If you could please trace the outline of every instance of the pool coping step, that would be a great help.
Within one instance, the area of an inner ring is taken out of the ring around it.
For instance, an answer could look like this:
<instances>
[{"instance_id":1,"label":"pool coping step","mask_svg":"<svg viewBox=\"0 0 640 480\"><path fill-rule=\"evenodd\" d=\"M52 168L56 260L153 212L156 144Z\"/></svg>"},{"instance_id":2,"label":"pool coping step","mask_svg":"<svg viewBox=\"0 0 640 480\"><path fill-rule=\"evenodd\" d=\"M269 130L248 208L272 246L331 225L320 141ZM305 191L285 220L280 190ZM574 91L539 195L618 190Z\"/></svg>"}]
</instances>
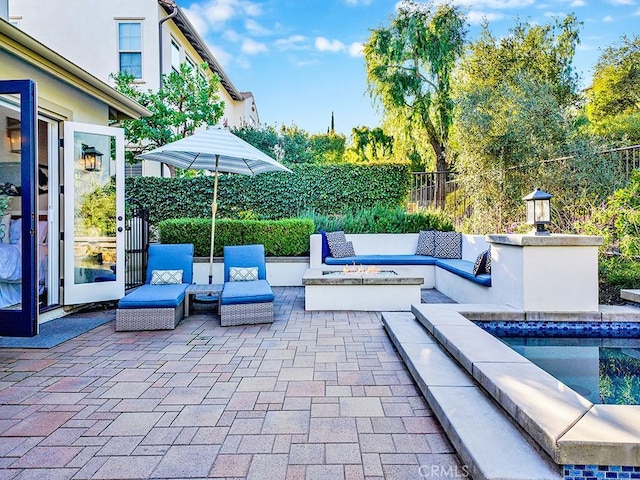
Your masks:
<instances>
[{"instance_id":1,"label":"pool coping step","mask_svg":"<svg viewBox=\"0 0 640 480\"><path fill-rule=\"evenodd\" d=\"M412 313L382 312L382 321L389 335L434 413L442 425L471 478L478 480L556 480L561 478L560 467L528 440L505 413L457 362L450 357L434 337L430 335Z\"/></svg>"},{"instance_id":2,"label":"pool coping step","mask_svg":"<svg viewBox=\"0 0 640 480\"><path fill-rule=\"evenodd\" d=\"M640 466L640 405L595 405L517 353L498 339L493 337L469 320L480 316L484 319L502 319L507 315L513 315L518 312L511 307L497 305L422 304L411 307L414 317L442 347L511 418L558 466L574 464ZM638 321L640 309L614 309L615 316L623 321ZM603 314L613 313L604 309Z\"/></svg>"}]
</instances>

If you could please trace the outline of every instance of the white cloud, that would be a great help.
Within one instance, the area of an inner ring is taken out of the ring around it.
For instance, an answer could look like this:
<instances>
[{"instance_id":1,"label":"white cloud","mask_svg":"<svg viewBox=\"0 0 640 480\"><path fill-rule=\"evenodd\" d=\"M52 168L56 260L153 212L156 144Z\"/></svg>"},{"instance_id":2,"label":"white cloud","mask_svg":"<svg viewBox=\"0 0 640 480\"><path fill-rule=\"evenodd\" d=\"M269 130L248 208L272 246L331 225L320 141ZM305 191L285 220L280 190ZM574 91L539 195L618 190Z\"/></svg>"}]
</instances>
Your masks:
<instances>
[{"instance_id":1,"label":"white cloud","mask_svg":"<svg viewBox=\"0 0 640 480\"><path fill-rule=\"evenodd\" d=\"M535 4L535 0L453 0L453 3L466 6L471 8L480 9L487 8L500 10L501 9L514 9L531 6ZM444 2L447 0L439 0L439 4Z\"/></svg>"},{"instance_id":2,"label":"white cloud","mask_svg":"<svg viewBox=\"0 0 640 480\"><path fill-rule=\"evenodd\" d=\"M596 49L600 48L589 44L581 43L580 44L576 46L576 50L581 51L586 51L586 52L598 50Z\"/></svg>"},{"instance_id":3,"label":"white cloud","mask_svg":"<svg viewBox=\"0 0 640 480\"><path fill-rule=\"evenodd\" d=\"M209 30L208 24L203 17L201 7L197 4L192 4L189 8L183 9L189 20L197 31L202 37L206 36Z\"/></svg>"},{"instance_id":4,"label":"white cloud","mask_svg":"<svg viewBox=\"0 0 640 480\"><path fill-rule=\"evenodd\" d=\"M348 52L349 56L354 57L364 56L363 55L363 43L359 42L354 42L348 46Z\"/></svg>"},{"instance_id":5,"label":"white cloud","mask_svg":"<svg viewBox=\"0 0 640 480\"><path fill-rule=\"evenodd\" d=\"M258 42L249 38L247 38L242 41L241 51L246 54L253 55L264 52L268 51L267 47L264 43Z\"/></svg>"},{"instance_id":6,"label":"white cloud","mask_svg":"<svg viewBox=\"0 0 640 480\"><path fill-rule=\"evenodd\" d=\"M216 60L225 68L230 64L233 58L233 55L218 46L214 46L209 43L207 45L213 54Z\"/></svg>"},{"instance_id":7,"label":"white cloud","mask_svg":"<svg viewBox=\"0 0 640 480\"><path fill-rule=\"evenodd\" d=\"M489 22L499 20L505 17L500 13L493 13L473 10L468 12L467 16L467 20L472 24L481 24L485 20Z\"/></svg>"},{"instance_id":8,"label":"white cloud","mask_svg":"<svg viewBox=\"0 0 640 480\"><path fill-rule=\"evenodd\" d=\"M345 3L350 6L358 6L362 5L363 6L367 6L371 4L371 0L345 0Z\"/></svg>"},{"instance_id":9,"label":"white cloud","mask_svg":"<svg viewBox=\"0 0 640 480\"><path fill-rule=\"evenodd\" d=\"M609 0L609 4L610 3L614 5L632 5L636 4L635 0Z\"/></svg>"},{"instance_id":10,"label":"white cloud","mask_svg":"<svg viewBox=\"0 0 640 480\"><path fill-rule=\"evenodd\" d=\"M277 39L275 42L275 46L280 50L286 51L287 50L299 50L306 49L307 47L305 42L307 41L307 37L300 35L292 35L286 38Z\"/></svg>"},{"instance_id":11,"label":"white cloud","mask_svg":"<svg viewBox=\"0 0 640 480\"><path fill-rule=\"evenodd\" d=\"M205 35L209 29L216 30L222 30L225 26L227 22L235 18L256 17L262 15L262 9L259 3L247 0L202 0L199 2L194 2L185 10L190 20L198 30L201 35Z\"/></svg>"},{"instance_id":12,"label":"white cloud","mask_svg":"<svg viewBox=\"0 0 640 480\"><path fill-rule=\"evenodd\" d=\"M636 10L633 14L635 16L640 16L640 9Z\"/></svg>"},{"instance_id":13,"label":"white cloud","mask_svg":"<svg viewBox=\"0 0 640 480\"><path fill-rule=\"evenodd\" d=\"M232 29L228 29L228 30L223 31L222 38L231 42L236 43L240 42L242 38L240 34L236 31Z\"/></svg>"},{"instance_id":14,"label":"white cloud","mask_svg":"<svg viewBox=\"0 0 640 480\"><path fill-rule=\"evenodd\" d=\"M262 36L271 34L271 32L266 28L259 24L256 20L250 18L245 21L245 27L249 33L253 35Z\"/></svg>"},{"instance_id":15,"label":"white cloud","mask_svg":"<svg viewBox=\"0 0 640 480\"><path fill-rule=\"evenodd\" d=\"M613 21L613 17L609 15L608 15L604 17L603 17L602 21L605 22L611 22Z\"/></svg>"},{"instance_id":16,"label":"white cloud","mask_svg":"<svg viewBox=\"0 0 640 480\"><path fill-rule=\"evenodd\" d=\"M216 25L222 25L234 16L235 8L232 0L220 0L209 2L204 8L203 12L207 21L215 26Z\"/></svg>"},{"instance_id":17,"label":"white cloud","mask_svg":"<svg viewBox=\"0 0 640 480\"><path fill-rule=\"evenodd\" d=\"M315 40L315 45L316 49L320 51L339 52L344 51L345 47L344 43L338 40L330 40L324 37L317 37Z\"/></svg>"},{"instance_id":18,"label":"white cloud","mask_svg":"<svg viewBox=\"0 0 640 480\"><path fill-rule=\"evenodd\" d=\"M575 0L571 2L571 7L582 7L587 6L587 2L584 0Z\"/></svg>"},{"instance_id":19,"label":"white cloud","mask_svg":"<svg viewBox=\"0 0 640 480\"><path fill-rule=\"evenodd\" d=\"M560 18L565 16L567 15L563 12L557 12L549 11L544 13L544 16L550 18Z\"/></svg>"}]
</instances>

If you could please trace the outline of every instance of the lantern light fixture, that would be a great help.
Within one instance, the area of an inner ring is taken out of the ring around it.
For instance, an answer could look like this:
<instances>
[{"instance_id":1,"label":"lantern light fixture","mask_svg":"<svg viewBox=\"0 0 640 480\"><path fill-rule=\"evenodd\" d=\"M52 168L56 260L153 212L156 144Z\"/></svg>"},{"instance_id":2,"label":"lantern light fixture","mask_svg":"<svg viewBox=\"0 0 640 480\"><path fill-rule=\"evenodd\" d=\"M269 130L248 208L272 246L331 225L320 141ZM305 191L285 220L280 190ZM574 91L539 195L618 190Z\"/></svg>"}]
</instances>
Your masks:
<instances>
[{"instance_id":1,"label":"lantern light fixture","mask_svg":"<svg viewBox=\"0 0 640 480\"><path fill-rule=\"evenodd\" d=\"M83 166L86 171L100 171L102 167L102 161L103 153L99 152L95 147L82 144L82 156Z\"/></svg>"},{"instance_id":2,"label":"lantern light fixture","mask_svg":"<svg viewBox=\"0 0 640 480\"><path fill-rule=\"evenodd\" d=\"M551 223L551 201L552 195L543 191L539 188L537 188L523 199L526 203L526 224L534 225L534 229L530 233L534 235L541 235L543 236L550 235L550 231L546 230L545 226Z\"/></svg>"},{"instance_id":3,"label":"lantern light fixture","mask_svg":"<svg viewBox=\"0 0 640 480\"><path fill-rule=\"evenodd\" d=\"M21 123L19 120L9 117L6 118L7 126L6 128L7 136L9 139L10 148L10 152L15 153L21 153Z\"/></svg>"}]
</instances>

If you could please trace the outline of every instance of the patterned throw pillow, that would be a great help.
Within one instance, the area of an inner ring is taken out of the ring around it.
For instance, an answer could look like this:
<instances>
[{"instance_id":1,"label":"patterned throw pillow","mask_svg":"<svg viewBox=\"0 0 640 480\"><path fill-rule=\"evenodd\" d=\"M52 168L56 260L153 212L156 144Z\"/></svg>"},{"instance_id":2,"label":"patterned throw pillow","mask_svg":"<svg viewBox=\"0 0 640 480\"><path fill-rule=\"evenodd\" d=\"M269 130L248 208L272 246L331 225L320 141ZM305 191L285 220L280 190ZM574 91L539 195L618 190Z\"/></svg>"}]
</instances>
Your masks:
<instances>
[{"instance_id":1,"label":"patterned throw pillow","mask_svg":"<svg viewBox=\"0 0 640 480\"><path fill-rule=\"evenodd\" d=\"M490 248L485 252L487 252L485 269L486 273L491 274L491 248Z\"/></svg>"},{"instance_id":2,"label":"patterned throw pillow","mask_svg":"<svg viewBox=\"0 0 640 480\"><path fill-rule=\"evenodd\" d=\"M344 254L346 246L345 245L347 242L345 234L343 231L337 231L333 232L326 232L326 236L332 258L343 258L346 256L354 256L356 253L352 253L349 255ZM353 251L353 246L351 243L351 251Z\"/></svg>"},{"instance_id":3,"label":"patterned throw pillow","mask_svg":"<svg viewBox=\"0 0 640 480\"><path fill-rule=\"evenodd\" d=\"M486 273L486 267L488 252L488 250L480 253L477 258L474 265L473 271L473 275L475 276Z\"/></svg>"},{"instance_id":4,"label":"patterned throw pillow","mask_svg":"<svg viewBox=\"0 0 640 480\"><path fill-rule=\"evenodd\" d=\"M152 270L151 285L176 284L182 284L183 270L179 270Z\"/></svg>"},{"instance_id":5,"label":"patterned throw pillow","mask_svg":"<svg viewBox=\"0 0 640 480\"><path fill-rule=\"evenodd\" d=\"M229 267L229 278L231 282L249 281L253 281L258 280L258 267Z\"/></svg>"},{"instance_id":6,"label":"patterned throw pillow","mask_svg":"<svg viewBox=\"0 0 640 480\"><path fill-rule=\"evenodd\" d=\"M346 242L342 242L333 244L331 248L331 253L334 258L339 258L352 257L356 255L351 241Z\"/></svg>"},{"instance_id":7,"label":"patterned throw pillow","mask_svg":"<svg viewBox=\"0 0 640 480\"><path fill-rule=\"evenodd\" d=\"M434 256L435 248L435 233L432 229L428 231L420 231L419 234L417 247L415 255Z\"/></svg>"},{"instance_id":8,"label":"patterned throw pillow","mask_svg":"<svg viewBox=\"0 0 640 480\"><path fill-rule=\"evenodd\" d=\"M435 231L435 243L434 256L437 258L441 258L458 259L462 258L462 235L458 232L447 232Z\"/></svg>"},{"instance_id":9,"label":"patterned throw pillow","mask_svg":"<svg viewBox=\"0 0 640 480\"><path fill-rule=\"evenodd\" d=\"M342 243L346 243L346 237L344 231L337 231L333 232L327 232L325 233L327 241L331 254L331 256L335 257L333 250L334 249L334 245Z\"/></svg>"}]
</instances>

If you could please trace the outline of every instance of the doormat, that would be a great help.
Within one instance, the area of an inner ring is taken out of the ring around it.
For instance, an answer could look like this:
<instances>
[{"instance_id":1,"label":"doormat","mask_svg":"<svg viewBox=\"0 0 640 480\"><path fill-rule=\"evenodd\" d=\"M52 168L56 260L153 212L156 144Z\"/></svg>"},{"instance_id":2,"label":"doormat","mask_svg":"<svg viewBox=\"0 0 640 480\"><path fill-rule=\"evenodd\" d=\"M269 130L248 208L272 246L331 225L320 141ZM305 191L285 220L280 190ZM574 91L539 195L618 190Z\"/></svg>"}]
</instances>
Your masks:
<instances>
[{"instance_id":1,"label":"doormat","mask_svg":"<svg viewBox=\"0 0 640 480\"><path fill-rule=\"evenodd\" d=\"M36 337L0 337L0 348L38 348L45 349L54 347L106 323L115 319L111 318L94 318L72 317L63 317L40 324L39 333Z\"/></svg>"}]
</instances>

